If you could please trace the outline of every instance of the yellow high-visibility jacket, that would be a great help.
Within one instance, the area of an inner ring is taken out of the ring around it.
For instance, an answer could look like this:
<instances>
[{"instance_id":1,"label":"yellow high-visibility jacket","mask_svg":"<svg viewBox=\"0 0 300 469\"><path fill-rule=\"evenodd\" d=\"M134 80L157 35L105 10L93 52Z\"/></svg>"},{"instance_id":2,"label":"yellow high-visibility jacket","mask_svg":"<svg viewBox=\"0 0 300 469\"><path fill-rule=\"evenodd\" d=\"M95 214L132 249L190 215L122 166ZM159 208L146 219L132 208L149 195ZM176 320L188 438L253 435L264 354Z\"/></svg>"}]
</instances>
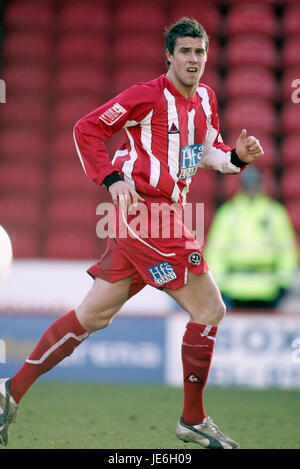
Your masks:
<instances>
[{"instance_id":1,"label":"yellow high-visibility jacket","mask_svg":"<svg viewBox=\"0 0 300 469\"><path fill-rule=\"evenodd\" d=\"M251 199L246 193L239 192L230 200L221 205L217 211L208 233L204 255L222 293L232 299L245 301L254 300L272 301L276 298L281 288L287 289L291 286L295 272L299 264L299 252L297 247L295 233L287 212L283 205L263 194L258 194Z\"/></svg>"}]
</instances>

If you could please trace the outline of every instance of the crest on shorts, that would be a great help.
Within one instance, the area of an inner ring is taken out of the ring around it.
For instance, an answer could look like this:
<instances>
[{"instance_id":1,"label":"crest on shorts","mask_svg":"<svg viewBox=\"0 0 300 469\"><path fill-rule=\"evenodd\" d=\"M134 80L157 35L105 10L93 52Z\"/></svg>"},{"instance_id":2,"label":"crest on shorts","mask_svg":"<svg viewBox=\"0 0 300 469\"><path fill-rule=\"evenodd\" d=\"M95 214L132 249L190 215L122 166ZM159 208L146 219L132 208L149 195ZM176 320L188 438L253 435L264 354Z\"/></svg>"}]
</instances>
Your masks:
<instances>
[{"instance_id":1,"label":"crest on shorts","mask_svg":"<svg viewBox=\"0 0 300 469\"><path fill-rule=\"evenodd\" d=\"M127 111L126 109L122 107L119 103L115 103L112 107L106 110L103 114L98 117L108 125L112 125L120 119Z\"/></svg>"},{"instance_id":2,"label":"crest on shorts","mask_svg":"<svg viewBox=\"0 0 300 469\"><path fill-rule=\"evenodd\" d=\"M173 268L170 263L166 262L163 262L148 268L148 270L150 273L155 283L160 286L171 281L176 279L178 277L177 276Z\"/></svg>"},{"instance_id":3,"label":"crest on shorts","mask_svg":"<svg viewBox=\"0 0 300 469\"><path fill-rule=\"evenodd\" d=\"M185 379L184 382L188 381L192 383L197 383L204 384L203 380L200 378L194 373L190 373Z\"/></svg>"},{"instance_id":4,"label":"crest on shorts","mask_svg":"<svg viewBox=\"0 0 300 469\"><path fill-rule=\"evenodd\" d=\"M195 265L200 265L202 260L202 258L201 254L197 251L190 253L188 257L188 261L192 264Z\"/></svg>"}]
</instances>

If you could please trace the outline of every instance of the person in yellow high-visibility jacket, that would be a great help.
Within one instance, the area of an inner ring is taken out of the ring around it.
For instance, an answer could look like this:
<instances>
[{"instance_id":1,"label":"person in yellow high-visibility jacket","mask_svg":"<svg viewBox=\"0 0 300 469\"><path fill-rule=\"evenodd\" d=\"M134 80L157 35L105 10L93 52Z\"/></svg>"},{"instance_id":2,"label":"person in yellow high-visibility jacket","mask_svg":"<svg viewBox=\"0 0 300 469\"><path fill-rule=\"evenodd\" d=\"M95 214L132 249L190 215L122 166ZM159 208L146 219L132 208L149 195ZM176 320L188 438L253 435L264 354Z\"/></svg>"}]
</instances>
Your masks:
<instances>
[{"instance_id":1,"label":"person in yellow high-visibility jacket","mask_svg":"<svg viewBox=\"0 0 300 469\"><path fill-rule=\"evenodd\" d=\"M205 252L205 256L225 301L229 307L257 307L275 308L282 297L291 287L299 262L299 255L294 230L285 207L277 201L272 199L263 192L258 171L253 167L247 167L241 177L242 187L233 198L221 205L216 213L208 233Z\"/></svg>"}]
</instances>

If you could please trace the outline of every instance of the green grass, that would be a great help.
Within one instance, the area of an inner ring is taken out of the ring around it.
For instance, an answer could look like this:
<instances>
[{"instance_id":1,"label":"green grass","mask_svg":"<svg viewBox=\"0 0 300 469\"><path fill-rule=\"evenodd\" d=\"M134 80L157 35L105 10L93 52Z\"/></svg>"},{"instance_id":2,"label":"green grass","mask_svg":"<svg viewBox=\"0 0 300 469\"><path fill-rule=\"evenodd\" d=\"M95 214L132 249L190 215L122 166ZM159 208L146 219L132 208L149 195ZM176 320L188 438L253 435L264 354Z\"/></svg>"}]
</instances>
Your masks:
<instances>
[{"instance_id":1,"label":"green grass","mask_svg":"<svg viewBox=\"0 0 300 469\"><path fill-rule=\"evenodd\" d=\"M8 448L13 449L164 449L196 449L201 448L194 444L187 445L177 439L175 435L176 424L182 409L182 389L161 386L88 383L59 383L37 382L23 399L17 422L10 427L10 438ZM300 448L300 392L294 391L207 388L205 396L206 411L223 431L239 442L242 449L291 449Z\"/></svg>"}]
</instances>

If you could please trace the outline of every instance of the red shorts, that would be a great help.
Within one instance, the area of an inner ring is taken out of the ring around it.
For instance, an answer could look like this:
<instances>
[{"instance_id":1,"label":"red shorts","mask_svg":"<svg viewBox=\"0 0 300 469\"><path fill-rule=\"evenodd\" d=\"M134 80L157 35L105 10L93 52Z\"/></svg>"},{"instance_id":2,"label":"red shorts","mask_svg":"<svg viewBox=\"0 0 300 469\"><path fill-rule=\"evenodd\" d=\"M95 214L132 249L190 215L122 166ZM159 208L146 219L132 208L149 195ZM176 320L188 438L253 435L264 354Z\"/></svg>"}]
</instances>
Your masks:
<instances>
[{"instance_id":1,"label":"red shorts","mask_svg":"<svg viewBox=\"0 0 300 469\"><path fill-rule=\"evenodd\" d=\"M166 203L157 210L158 205L153 206L154 199L146 198L144 204L139 204L136 214L115 209L114 229L115 237L108 239L106 250L98 262L89 268L87 272L93 277L99 277L109 282L113 283L124 278L133 277L129 297L139 291L148 284L160 289L164 288L177 289L186 283L188 270L196 274L208 272L208 266L202 255L202 250L200 244L188 229L184 226L181 209L172 204L175 209L170 210L170 202Z\"/></svg>"}]
</instances>

